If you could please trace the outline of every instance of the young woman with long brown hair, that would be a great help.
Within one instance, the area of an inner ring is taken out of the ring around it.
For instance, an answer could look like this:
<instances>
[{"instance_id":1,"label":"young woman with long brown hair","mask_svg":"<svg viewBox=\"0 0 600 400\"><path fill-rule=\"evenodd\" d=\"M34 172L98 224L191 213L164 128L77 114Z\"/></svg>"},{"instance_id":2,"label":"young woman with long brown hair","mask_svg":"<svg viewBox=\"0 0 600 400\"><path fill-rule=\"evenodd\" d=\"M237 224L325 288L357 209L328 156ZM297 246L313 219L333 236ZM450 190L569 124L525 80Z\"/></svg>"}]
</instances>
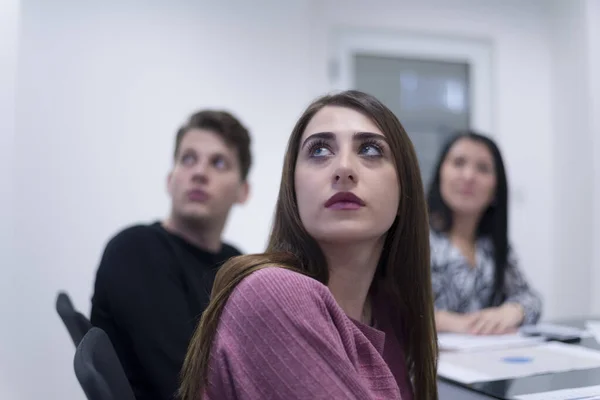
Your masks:
<instances>
[{"instance_id":1,"label":"young woman with long brown hair","mask_svg":"<svg viewBox=\"0 0 600 400\"><path fill-rule=\"evenodd\" d=\"M372 96L355 90L318 98L307 108L292 131L287 150L271 236L266 253L232 258L217 274L211 301L191 342L182 373L181 397L185 400L214 399L368 399L437 400L436 369L437 349L429 263L429 232L426 203L417 160L413 146L402 126L392 112Z\"/></svg>"}]
</instances>

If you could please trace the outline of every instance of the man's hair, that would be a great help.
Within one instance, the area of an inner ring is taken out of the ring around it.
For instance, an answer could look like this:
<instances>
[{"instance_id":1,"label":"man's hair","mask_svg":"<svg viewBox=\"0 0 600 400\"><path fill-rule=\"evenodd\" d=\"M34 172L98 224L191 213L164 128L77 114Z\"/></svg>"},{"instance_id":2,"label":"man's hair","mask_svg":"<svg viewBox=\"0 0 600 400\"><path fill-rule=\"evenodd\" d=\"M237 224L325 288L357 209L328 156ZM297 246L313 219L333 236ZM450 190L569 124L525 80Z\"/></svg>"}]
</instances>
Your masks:
<instances>
[{"instance_id":1,"label":"man's hair","mask_svg":"<svg viewBox=\"0 0 600 400\"><path fill-rule=\"evenodd\" d=\"M211 131L221 137L227 145L237 150L238 158L242 180L246 180L252 163L250 148L251 141L249 133L247 129L238 119L228 112L216 110L201 110L191 115L185 124L178 130L175 141L174 158L177 159L181 143L186 133L193 129L199 129Z\"/></svg>"}]
</instances>

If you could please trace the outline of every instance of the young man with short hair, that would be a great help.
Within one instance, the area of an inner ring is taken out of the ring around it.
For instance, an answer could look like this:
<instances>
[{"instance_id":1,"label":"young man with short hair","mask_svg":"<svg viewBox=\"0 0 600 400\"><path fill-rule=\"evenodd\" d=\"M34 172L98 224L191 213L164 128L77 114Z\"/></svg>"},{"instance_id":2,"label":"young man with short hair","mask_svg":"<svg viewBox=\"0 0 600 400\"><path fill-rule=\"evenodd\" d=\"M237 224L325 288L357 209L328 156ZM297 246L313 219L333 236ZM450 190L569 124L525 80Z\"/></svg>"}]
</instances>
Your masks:
<instances>
[{"instance_id":1,"label":"young man with short hair","mask_svg":"<svg viewBox=\"0 0 600 400\"><path fill-rule=\"evenodd\" d=\"M177 133L173 167L168 176L167 187L172 201L170 214L166 220L148 225L136 225L123 230L111 239L107 245L98 268L92 302L91 323L107 332L116 350L138 400L174 399L179 380L179 375L189 342L201 315L207 305L217 269L229 258L241 254L235 247L222 243L222 233L231 207L246 202L249 191L247 176L251 165L250 138L248 131L233 115L222 111L205 110L193 114Z\"/></svg>"}]
</instances>

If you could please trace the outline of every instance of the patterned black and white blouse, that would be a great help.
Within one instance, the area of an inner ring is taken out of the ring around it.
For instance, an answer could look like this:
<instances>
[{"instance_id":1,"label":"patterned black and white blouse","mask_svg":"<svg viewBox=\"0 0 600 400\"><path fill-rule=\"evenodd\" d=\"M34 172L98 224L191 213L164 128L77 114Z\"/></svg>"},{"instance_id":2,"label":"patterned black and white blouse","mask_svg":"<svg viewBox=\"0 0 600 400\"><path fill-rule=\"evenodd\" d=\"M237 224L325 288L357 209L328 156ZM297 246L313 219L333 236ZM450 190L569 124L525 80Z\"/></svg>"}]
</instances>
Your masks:
<instances>
[{"instance_id":1,"label":"patterned black and white blouse","mask_svg":"<svg viewBox=\"0 0 600 400\"><path fill-rule=\"evenodd\" d=\"M472 266L462 254L450 241L445 234L430 232L431 251L432 283L436 310L444 310L459 313L466 313L480 310L489 306L488 301L493 289L493 280L495 266L493 256L493 244L489 238L481 238L477 240L475 257L476 267ZM523 308L526 315L523 324L534 324L540 319L542 304L540 297L531 289L519 268L514 251L510 248L508 256L508 264L505 277L505 302L519 303Z\"/></svg>"}]
</instances>

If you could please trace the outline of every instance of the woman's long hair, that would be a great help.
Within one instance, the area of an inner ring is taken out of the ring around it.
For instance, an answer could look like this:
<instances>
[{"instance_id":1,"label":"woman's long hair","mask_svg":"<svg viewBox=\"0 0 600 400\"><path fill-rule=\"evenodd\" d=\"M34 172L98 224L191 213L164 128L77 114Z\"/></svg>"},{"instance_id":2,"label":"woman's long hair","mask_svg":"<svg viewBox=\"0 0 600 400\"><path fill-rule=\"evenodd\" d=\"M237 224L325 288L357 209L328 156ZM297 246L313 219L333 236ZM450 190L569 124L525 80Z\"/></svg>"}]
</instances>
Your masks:
<instances>
[{"instance_id":1,"label":"woman's long hair","mask_svg":"<svg viewBox=\"0 0 600 400\"><path fill-rule=\"evenodd\" d=\"M496 177L496 186L494 199L484 212L478 224L476 233L477 237L490 237L493 245L493 253L495 266L493 291L488 301L488 306L495 306L500 304L505 300L504 282L505 273L508 261L508 187L504 164L498 147L492 139L472 131L460 131L448 141L442 149L427 197L431 222L431 227L434 231L446 233L452 229L453 219L452 211L445 202L441 194L440 183L440 174L441 168L452 146L460 139L468 139L486 146L492 155Z\"/></svg>"},{"instance_id":2,"label":"woman's long hair","mask_svg":"<svg viewBox=\"0 0 600 400\"><path fill-rule=\"evenodd\" d=\"M419 400L437 400L437 347L430 273L429 232L427 209L417 158L412 144L401 124L392 112L374 97L358 91L346 91L338 94L324 96L314 101L305 111L293 129L286 151L279 194L276 206L273 225L266 252L262 254L241 256L229 260L217 273L210 303L203 315L190 344L183 368L180 395L184 400L199 400L208 383L208 371L212 345L215 337L221 313L230 295L240 281L255 271L273 264L305 274L327 285L329 277L326 259L318 244L306 231L300 219L295 191L295 167L302 135L307 125L314 115L325 106L339 106L352 109L370 118L386 136L394 157L400 191L398 215L387 235L376 275L378 286L385 293L390 309L392 321L396 322L396 335L401 339L406 355L407 366L412 379L415 396Z\"/></svg>"}]
</instances>

